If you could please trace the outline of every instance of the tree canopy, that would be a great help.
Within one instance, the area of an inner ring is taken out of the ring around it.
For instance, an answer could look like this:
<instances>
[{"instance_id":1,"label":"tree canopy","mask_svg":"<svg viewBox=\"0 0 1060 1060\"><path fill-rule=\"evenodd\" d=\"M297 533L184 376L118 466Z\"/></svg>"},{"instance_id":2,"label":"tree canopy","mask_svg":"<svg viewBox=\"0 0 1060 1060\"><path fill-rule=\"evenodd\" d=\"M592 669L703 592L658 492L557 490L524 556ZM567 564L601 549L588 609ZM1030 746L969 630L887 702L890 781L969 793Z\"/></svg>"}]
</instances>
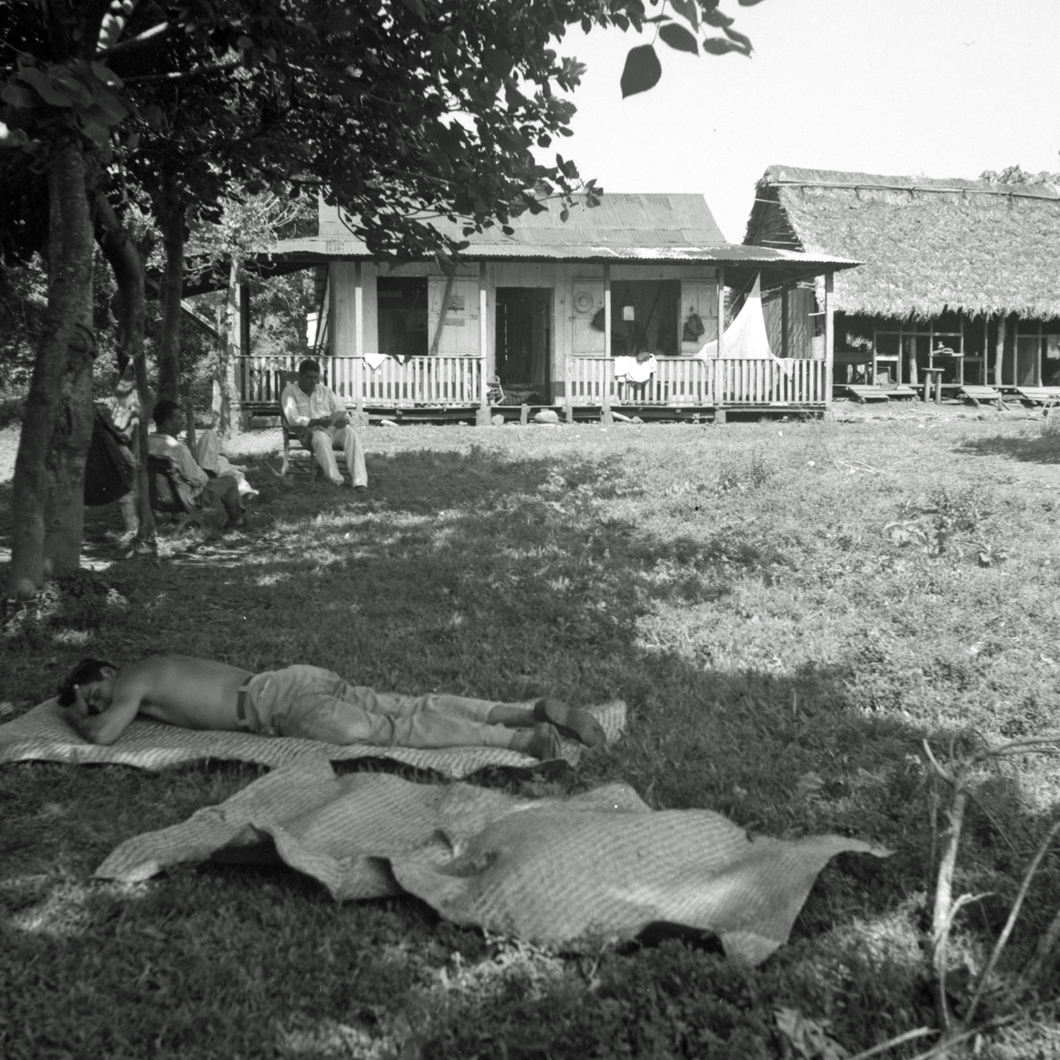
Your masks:
<instances>
[{"instance_id":1,"label":"tree canopy","mask_svg":"<svg viewBox=\"0 0 1060 1060\"><path fill-rule=\"evenodd\" d=\"M237 179L251 192L270 189L283 196L308 188L343 207L353 229L379 255L447 255L462 249L430 226L437 216L465 223L465 234L541 207L541 197L585 192L591 206L599 192L559 150L549 165L537 158L569 133L574 105L560 94L576 89L585 67L557 50L569 26L647 31L653 38L630 49L621 85L624 96L650 89L662 74L655 43L689 53L750 52L750 44L713 0L530 0L379 0L374 4L312 0L10 0L0 8L0 188L9 207L0 223L0 261L25 261L33 251L48 251L49 300L16 461L11 589L20 596L32 591L47 573L78 565L80 542L79 492L90 431L91 371L96 348L91 325L93 235L115 271L122 304L121 351L136 363L142 400L148 397L142 356L145 253L130 222L132 204L150 204L162 227L171 281L168 313L176 312L188 210L215 215L225 189ZM177 387L173 353L161 384L163 390Z\"/></svg>"}]
</instances>

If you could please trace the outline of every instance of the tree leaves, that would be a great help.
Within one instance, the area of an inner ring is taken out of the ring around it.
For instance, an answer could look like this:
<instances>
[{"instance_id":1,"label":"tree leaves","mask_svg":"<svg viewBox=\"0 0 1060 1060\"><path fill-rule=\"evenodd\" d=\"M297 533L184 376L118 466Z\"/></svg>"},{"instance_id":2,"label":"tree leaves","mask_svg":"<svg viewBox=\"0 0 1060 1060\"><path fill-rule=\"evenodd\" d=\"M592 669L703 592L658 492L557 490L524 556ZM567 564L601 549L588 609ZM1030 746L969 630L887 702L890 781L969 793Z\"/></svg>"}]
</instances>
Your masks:
<instances>
[{"instance_id":1,"label":"tree leaves","mask_svg":"<svg viewBox=\"0 0 1060 1060\"><path fill-rule=\"evenodd\" d=\"M675 23L668 23L660 28L659 35L665 43L676 50L688 52L698 55L699 50L697 41L694 35L682 26Z\"/></svg>"},{"instance_id":2,"label":"tree leaves","mask_svg":"<svg viewBox=\"0 0 1060 1060\"><path fill-rule=\"evenodd\" d=\"M674 10L684 18L692 25L693 29L698 29L699 8L695 0L670 0L670 3Z\"/></svg>"},{"instance_id":3,"label":"tree leaves","mask_svg":"<svg viewBox=\"0 0 1060 1060\"><path fill-rule=\"evenodd\" d=\"M737 51L745 54L749 54L749 47L746 47L740 43L730 39L718 38L708 38L702 41L702 46L705 51L715 55L721 55L733 51Z\"/></svg>"},{"instance_id":4,"label":"tree leaves","mask_svg":"<svg viewBox=\"0 0 1060 1060\"><path fill-rule=\"evenodd\" d=\"M661 65L653 45L646 44L632 48L627 55L620 81L620 87L623 98L649 90L655 86L661 78L662 70Z\"/></svg>"}]
</instances>

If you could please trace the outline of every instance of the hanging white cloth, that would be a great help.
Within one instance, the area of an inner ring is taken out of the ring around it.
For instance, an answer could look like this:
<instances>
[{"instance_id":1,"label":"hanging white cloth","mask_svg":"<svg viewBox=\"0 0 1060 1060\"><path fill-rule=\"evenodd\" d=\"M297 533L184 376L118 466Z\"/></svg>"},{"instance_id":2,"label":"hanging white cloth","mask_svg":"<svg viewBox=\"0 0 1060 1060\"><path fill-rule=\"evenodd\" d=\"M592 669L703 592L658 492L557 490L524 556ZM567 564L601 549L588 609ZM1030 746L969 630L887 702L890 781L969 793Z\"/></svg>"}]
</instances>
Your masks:
<instances>
[{"instance_id":1,"label":"hanging white cloth","mask_svg":"<svg viewBox=\"0 0 1060 1060\"><path fill-rule=\"evenodd\" d=\"M722 355L724 359L772 359L790 377L793 367L784 359L777 358L772 352L766 331L761 302L760 275L756 274L754 282L738 314L724 333ZM702 347L693 357L704 360L718 358L718 341L713 340Z\"/></svg>"},{"instance_id":2,"label":"hanging white cloth","mask_svg":"<svg viewBox=\"0 0 1060 1060\"><path fill-rule=\"evenodd\" d=\"M364 353L364 362L375 372L387 359L388 355L383 353Z\"/></svg>"},{"instance_id":3,"label":"hanging white cloth","mask_svg":"<svg viewBox=\"0 0 1060 1060\"><path fill-rule=\"evenodd\" d=\"M632 383L645 383L657 369L657 361L653 353L644 360L640 361L636 356L620 356L613 358L616 381L628 381Z\"/></svg>"}]
</instances>

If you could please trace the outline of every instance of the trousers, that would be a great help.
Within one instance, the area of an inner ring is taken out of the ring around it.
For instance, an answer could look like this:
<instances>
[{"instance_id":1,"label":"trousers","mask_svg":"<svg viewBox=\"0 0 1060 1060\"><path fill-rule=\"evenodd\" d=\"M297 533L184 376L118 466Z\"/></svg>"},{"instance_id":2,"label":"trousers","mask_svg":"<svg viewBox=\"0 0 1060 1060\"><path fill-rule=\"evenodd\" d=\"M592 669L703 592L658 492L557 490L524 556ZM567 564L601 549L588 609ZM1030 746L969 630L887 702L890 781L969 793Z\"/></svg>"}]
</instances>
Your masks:
<instances>
[{"instance_id":1,"label":"trousers","mask_svg":"<svg viewBox=\"0 0 1060 1060\"><path fill-rule=\"evenodd\" d=\"M331 482L341 484L342 476L338 469L335 453L336 449L343 451L354 487L362 486L366 487L368 482L363 445L357 431L351 426L340 427L314 428L312 432L312 450L317 461Z\"/></svg>"},{"instance_id":2,"label":"trousers","mask_svg":"<svg viewBox=\"0 0 1060 1060\"><path fill-rule=\"evenodd\" d=\"M210 427L199 433L194 454L196 463L204 470L212 473L219 477L234 477L241 497L256 497L258 493L247 480L242 467L232 464L221 451L220 444L216 431Z\"/></svg>"},{"instance_id":3,"label":"trousers","mask_svg":"<svg viewBox=\"0 0 1060 1060\"><path fill-rule=\"evenodd\" d=\"M515 731L486 721L496 702L445 694L414 696L377 692L369 687L352 685L336 673L318 667L300 664L255 675L240 689L240 725L261 735L292 736L339 744L363 743L374 746L424 748L471 746L510 747Z\"/></svg>"}]
</instances>

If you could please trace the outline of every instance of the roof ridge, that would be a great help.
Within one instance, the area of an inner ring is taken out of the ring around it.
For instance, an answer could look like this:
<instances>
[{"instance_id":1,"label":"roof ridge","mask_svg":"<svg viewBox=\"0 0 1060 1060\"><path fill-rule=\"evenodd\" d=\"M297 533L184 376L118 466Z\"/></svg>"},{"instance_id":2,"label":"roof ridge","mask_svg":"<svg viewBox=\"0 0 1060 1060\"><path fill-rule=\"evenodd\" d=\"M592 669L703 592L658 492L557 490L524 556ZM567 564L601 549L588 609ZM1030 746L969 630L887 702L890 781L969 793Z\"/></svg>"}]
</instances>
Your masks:
<instances>
[{"instance_id":1,"label":"roof ridge","mask_svg":"<svg viewBox=\"0 0 1060 1060\"><path fill-rule=\"evenodd\" d=\"M815 187L856 190L871 189L942 194L969 193L1041 199L1060 199L1060 185L1052 182L1033 184L1011 184L963 178L939 178L914 176L872 174L854 171L821 170L777 165L768 167L758 184L761 186Z\"/></svg>"}]
</instances>

